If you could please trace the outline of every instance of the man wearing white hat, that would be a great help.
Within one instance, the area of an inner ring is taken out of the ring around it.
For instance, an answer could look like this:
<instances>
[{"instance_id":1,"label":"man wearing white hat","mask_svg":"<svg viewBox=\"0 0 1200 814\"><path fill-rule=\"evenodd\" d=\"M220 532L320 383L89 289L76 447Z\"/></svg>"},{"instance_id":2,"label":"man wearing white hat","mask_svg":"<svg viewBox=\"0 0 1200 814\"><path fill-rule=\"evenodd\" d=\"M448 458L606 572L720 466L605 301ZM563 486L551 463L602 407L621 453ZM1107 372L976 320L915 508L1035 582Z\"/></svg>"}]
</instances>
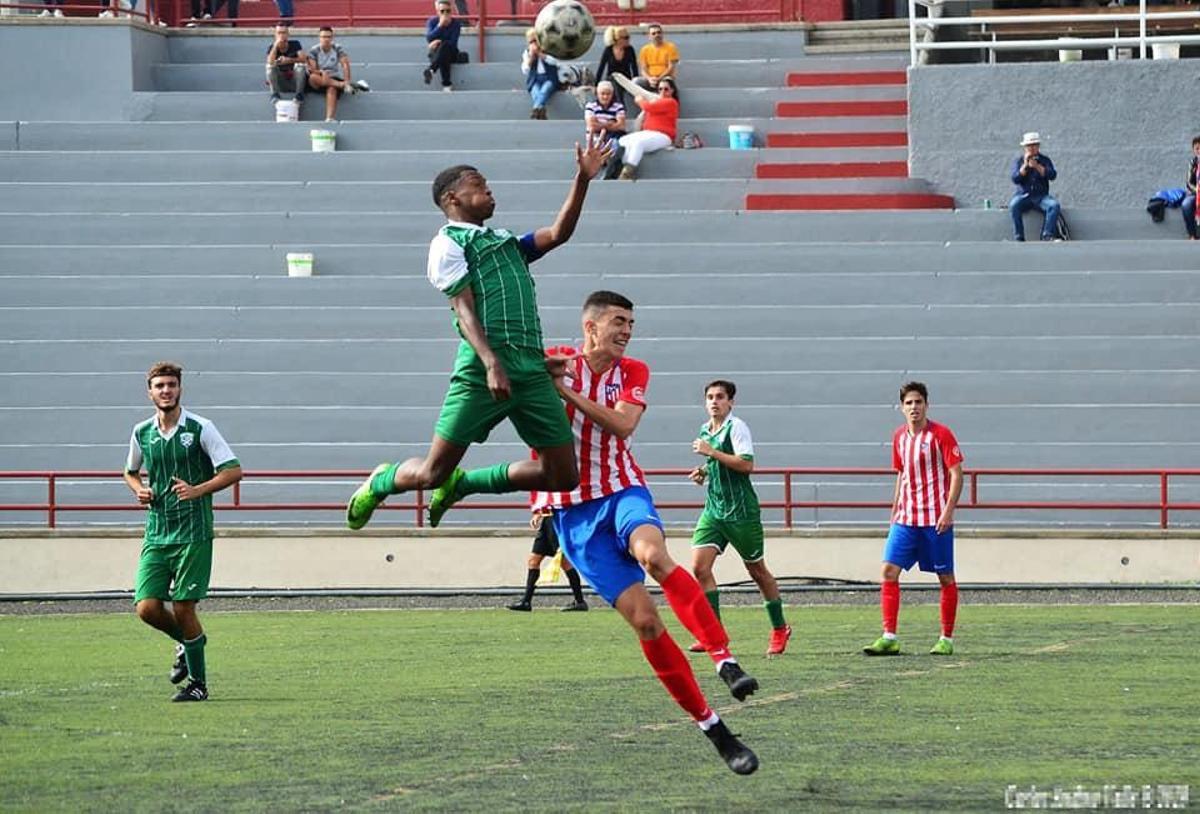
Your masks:
<instances>
[{"instance_id":1,"label":"man wearing white hat","mask_svg":"<svg viewBox=\"0 0 1200 814\"><path fill-rule=\"evenodd\" d=\"M1022 215L1025 211L1036 208L1043 212L1044 220L1041 232L1041 241L1057 240L1056 226L1059 218L1060 204L1049 192L1049 183L1057 178L1056 169L1048 156L1040 153L1040 135L1036 132L1025 132L1021 142L1024 151L1013 160L1010 180L1016 185L1016 193L1009 203L1009 209L1013 220L1014 240L1022 243L1025 239Z\"/></svg>"}]
</instances>

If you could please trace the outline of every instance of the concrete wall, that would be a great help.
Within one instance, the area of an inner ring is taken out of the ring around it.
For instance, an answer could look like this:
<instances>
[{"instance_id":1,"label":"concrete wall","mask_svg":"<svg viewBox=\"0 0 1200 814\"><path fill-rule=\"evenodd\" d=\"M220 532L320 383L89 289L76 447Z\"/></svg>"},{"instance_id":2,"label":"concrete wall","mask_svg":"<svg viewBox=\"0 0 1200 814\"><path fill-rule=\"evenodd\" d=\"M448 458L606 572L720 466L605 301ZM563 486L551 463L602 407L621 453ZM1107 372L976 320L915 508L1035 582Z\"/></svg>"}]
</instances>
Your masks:
<instances>
[{"instance_id":1,"label":"concrete wall","mask_svg":"<svg viewBox=\"0 0 1200 814\"><path fill-rule=\"evenodd\" d=\"M212 586L224 588L404 588L498 587L522 584L530 542L527 535L470 537L350 535L288 535L237 534L216 539ZM1050 583L1123 583L1196 582L1200 577L1200 539L1180 537L1065 538L962 536L956 543L956 572L960 582ZM140 536L61 536L0 539L0 594L131 590L140 548ZM869 581L878 579L884 532L881 526L879 533L855 537L771 537L766 544L770 566L776 577L816 576ZM721 584L747 580L742 564L731 552L717 560L716 577ZM675 534L668 540L673 557L680 563L690 563L689 536ZM905 576L905 582L935 582L933 575L914 571Z\"/></svg>"},{"instance_id":2,"label":"concrete wall","mask_svg":"<svg viewBox=\"0 0 1200 814\"><path fill-rule=\"evenodd\" d=\"M166 60L166 34L121 20L59 20L41 21L35 19L6 22L0 26L0 47L13 64L28 68L27 80L33 92L16 92L10 87L0 98L0 120L85 121L117 121L129 119L134 91L153 91L152 65Z\"/></svg>"},{"instance_id":3,"label":"concrete wall","mask_svg":"<svg viewBox=\"0 0 1200 814\"><path fill-rule=\"evenodd\" d=\"M978 207L986 197L1002 207L1014 190L1008 176L1010 162L1019 152L1022 132L1036 129L1042 134L1044 151L1054 161L1060 177L1050 188L1066 207L1143 206L1155 189L1183 185L1192 137L1200 132L1195 112L1200 65L1194 60L1128 60L984 65L938 65L913 68L909 73L909 134L911 175L928 179L940 193L952 194L962 207Z\"/></svg>"}]
</instances>

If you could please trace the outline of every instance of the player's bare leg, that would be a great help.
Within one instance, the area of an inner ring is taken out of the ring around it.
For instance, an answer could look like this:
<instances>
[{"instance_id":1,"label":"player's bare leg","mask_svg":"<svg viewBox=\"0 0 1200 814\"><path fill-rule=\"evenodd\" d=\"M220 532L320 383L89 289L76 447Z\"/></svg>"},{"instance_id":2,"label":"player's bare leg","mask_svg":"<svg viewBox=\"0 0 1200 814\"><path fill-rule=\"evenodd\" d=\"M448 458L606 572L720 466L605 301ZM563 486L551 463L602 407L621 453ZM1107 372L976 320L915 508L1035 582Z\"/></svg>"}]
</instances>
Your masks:
<instances>
[{"instance_id":1,"label":"player's bare leg","mask_svg":"<svg viewBox=\"0 0 1200 814\"><path fill-rule=\"evenodd\" d=\"M175 615L162 600L155 598L147 598L139 601L135 606L135 610L140 620L164 633L176 642L175 658L168 675L171 683L177 684L187 677L187 667L183 643L185 635Z\"/></svg>"},{"instance_id":2,"label":"player's bare leg","mask_svg":"<svg viewBox=\"0 0 1200 814\"><path fill-rule=\"evenodd\" d=\"M578 486L579 478L574 442L557 446L537 449L537 458L466 471L455 467L446 479L438 485L430 500L429 517L431 526L437 527L446 511L465 496L478 493L495 494L517 491L543 491L568 492Z\"/></svg>"},{"instance_id":3,"label":"player's bare leg","mask_svg":"<svg viewBox=\"0 0 1200 814\"><path fill-rule=\"evenodd\" d=\"M350 529L359 529L366 525L375 509L388 495L416 489L432 489L442 484L455 472L458 465L468 448L434 435L428 453L424 458L411 458L396 464L383 463L378 465L367 479L351 497L347 505L346 520Z\"/></svg>"}]
</instances>

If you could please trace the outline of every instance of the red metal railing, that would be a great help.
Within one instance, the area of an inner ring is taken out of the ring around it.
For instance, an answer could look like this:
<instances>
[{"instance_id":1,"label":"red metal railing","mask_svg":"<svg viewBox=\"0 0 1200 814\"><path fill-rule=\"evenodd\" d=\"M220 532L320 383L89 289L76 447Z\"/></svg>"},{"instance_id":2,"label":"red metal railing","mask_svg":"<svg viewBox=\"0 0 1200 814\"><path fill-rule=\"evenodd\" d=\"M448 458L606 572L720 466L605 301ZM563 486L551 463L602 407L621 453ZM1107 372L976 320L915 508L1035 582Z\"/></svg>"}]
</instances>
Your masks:
<instances>
[{"instance_id":1,"label":"red metal railing","mask_svg":"<svg viewBox=\"0 0 1200 814\"><path fill-rule=\"evenodd\" d=\"M1170 512L1200 511L1200 503L1170 501L1170 479L1200 476L1200 469L979 469L964 471L966 482L959 510L1141 511L1158 513L1160 529L1169 529ZM1061 478L1065 477L1114 480L1149 479L1158 486L1158 501L980 501L980 480L1012 477ZM136 512L144 510L135 503L69 503L58 500L58 489L61 482L77 480L107 480L124 484L119 474L107 471L0 471L0 481L45 480L47 497L45 503L0 503L0 512L45 512L48 528L55 528L59 512ZM792 495L795 477L832 476L894 477L892 470L871 468L791 467L755 469L756 476L782 476L782 500L763 500L762 508L783 511L783 528L793 529L793 512L798 509L889 509L889 501L795 500ZM344 503L301 502L244 502L242 495L242 484L235 484L227 497L214 502L214 508L223 511L248 512L277 511L344 511ZM370 474L364 470L265 470L245 472L246 480L287 480L304 479L355 483ZM415 527L423 527L427 504L421 491L400 496L381 506L379 510L412 512ZM528 509L526 502L465 502L455 509L473 510ZM686 477L689 469L646 469L649 477ZM660 509L701 509L702 501L663 502L657 504Z\"/></svg>"}]
</instances>

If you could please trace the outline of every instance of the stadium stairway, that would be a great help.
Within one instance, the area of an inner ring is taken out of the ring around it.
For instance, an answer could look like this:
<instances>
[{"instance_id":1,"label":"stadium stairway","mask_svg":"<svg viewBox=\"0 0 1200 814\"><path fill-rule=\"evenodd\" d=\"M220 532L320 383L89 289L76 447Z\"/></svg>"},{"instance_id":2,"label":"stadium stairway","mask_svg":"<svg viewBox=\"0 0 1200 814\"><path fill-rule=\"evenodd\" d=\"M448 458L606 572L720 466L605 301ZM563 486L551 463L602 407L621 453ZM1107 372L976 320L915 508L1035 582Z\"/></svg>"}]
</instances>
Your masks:
<instances>
[{"instance_id":1,"label":"stadium stairway","mask_svg":"<svg viewBox=\"0 0 1200 814\"><path fill-rule=\"evenodd\" d=\"M514 62L464 66L459 93L443 94L419 85L419 63L393 61L417 47L412 37L347 37L347 48L379 91L344 102L336 154L311 153L307 124L274 124L259 80L264 37L174 34L144 121L11 123L0 128L0 445L5 469L114 470L123 460L130 427L149 413L140 378L150 361L171 357L185 364L185 405L215 420L249 469L361 469L425 449L455 347L448 308L423 276L428 240L442 220L429 199L429 179L448 163L473 162L489 176L499 204L496 225L524 231L550 222L566 191L581 121L572 100L559 96L546 123L527 120ZM650 155L638 183L595 182L575 238L535 266L547 340L558 343L578 337L578 304L596 287L623 291L637 303L638 328L631 351L652 366L651 405L638 432L637 455L646 467L688 467L704 382L725 375L739 383L738 413L751 424L761 466L887 467L896 386L913 377L931 384L934 415L957 430L971 468L1193 466L1200 449L1200 405L1194 352L1200 329L1200 272L1176 222L1154 224L1139 210L1070 210L1074 243L1007 243L1007 213L981 210L747 212L746 196L781 185L799 194L845 192L868 180L875 190L914 191L914 178L756 178L755 166L902 162L903 146L776 146L743 152L726 148L725 127L747 121L771 137L778 102L815 98L785 78L825 72L838 62L804 55L781 34L754 42L757 58L745 59L748 42L722 32L686 42L707 58L685 66L683 129L702 133L709 147ZM981 498L1156 500L1158 482L1031 478L984 481ZM795 499L887 500L888 477L796 476ZM1158 515L995 512L964 514L963 524L1063 523L1154 524ZM339 502L353 485L254 480L244 486L242 499ZM523 457L526 450L504 425L466 459L470 466ZM64 501L127 501L120 482L66 481L57 486ZM879 510L795 510L796 523L882 523ZM45 483L0 482L0 503L43 500ZM665 501L696 500L699 492L679 478L655 478L654 491ZM316 276L287 278L284 257L293 251L314 252ZM222 516L222 523L304 523L307 517L265 512ZM447 522L479 524L518 520L520 513L461 512ZM863 119L861 133L896 132L889 116ZM125 516L79 514L59 522L129 523ZM758 479L763 500L780 499L780 477ZM36 522L28 515L5 511L3 525ZM1181 482L1174 498L1196 500L1197 489ZM810 126L844 133L837 117ZM669 511L669 522L688 523L693 512Z\"/></svg>"}]
</instances>

